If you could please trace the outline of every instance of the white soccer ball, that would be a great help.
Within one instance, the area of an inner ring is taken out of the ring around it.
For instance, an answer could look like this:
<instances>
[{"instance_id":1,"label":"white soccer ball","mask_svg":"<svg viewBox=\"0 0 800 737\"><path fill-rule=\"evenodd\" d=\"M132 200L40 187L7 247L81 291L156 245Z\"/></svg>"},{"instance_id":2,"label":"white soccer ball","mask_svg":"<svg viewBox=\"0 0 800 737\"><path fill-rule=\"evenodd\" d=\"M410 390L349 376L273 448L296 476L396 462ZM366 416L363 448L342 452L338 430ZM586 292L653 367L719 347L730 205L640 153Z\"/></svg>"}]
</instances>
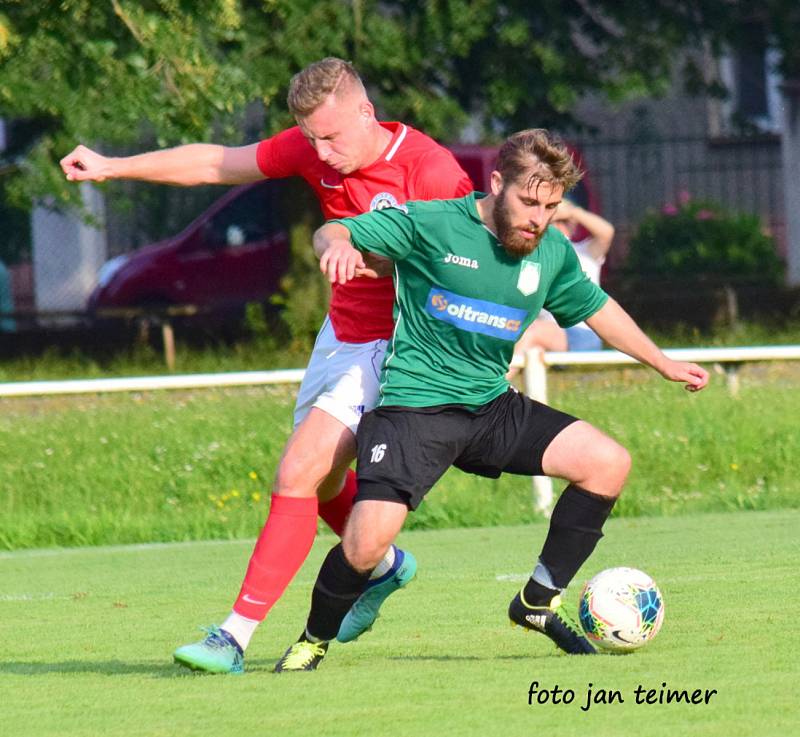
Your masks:
<instances>
[{"instance_id":1,"label":"white soccer ball","mask_svg":"<svg viewBox=\"0 0 800 737\"><path fill-rule=\"evenodd\" d=\"M625 567L605 569L587 582L581 593L579 605L579 620L588 639L596 646L604 650L616 652L628 652L641 647L654 638L661 628L664 616L664 602L662 594L653 579L641 570Z\"/></svg>"}]
</instances>

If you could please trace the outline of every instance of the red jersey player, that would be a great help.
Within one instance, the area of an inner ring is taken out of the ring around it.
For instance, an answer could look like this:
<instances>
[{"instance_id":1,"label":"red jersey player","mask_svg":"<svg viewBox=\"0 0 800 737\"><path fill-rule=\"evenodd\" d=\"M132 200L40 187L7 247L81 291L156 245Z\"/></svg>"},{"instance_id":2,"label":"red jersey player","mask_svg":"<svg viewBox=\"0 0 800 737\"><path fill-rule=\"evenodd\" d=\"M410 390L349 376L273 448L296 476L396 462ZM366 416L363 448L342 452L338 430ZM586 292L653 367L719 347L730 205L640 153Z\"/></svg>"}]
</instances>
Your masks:
<instances>
[{"instance_id":1,"label":"red jersey player","mask_svg":"<svg viewBox=\"0 0 800 737\"><path fill-rule=\"evenodd\" d=\"M356 490L354 474L348 469L355 457L355 431L362 414L374 406L381 363L392 328L393 289L390 278L367 278L375 273L360 262L355 280L334 284L329 314L319 333L296 403L293 432L287 443L277 471L268 518L253 551L241 589L231 612L220 627L212 626L204 640L177 649L175 661L198 671L242 673L245 651L254 632L304 561L315 538L317 513L340 535ZM423 134L403 124L379 122L359 76L349 63L331 57L311 65L292 78L287 103L298 125L260 143L239 147L193 144L121 158L105 157L81 145L60 161L69 181L126 178L181 185L208 183L239 184L267 178L302 176L316 192L326 218L354 215L414 199L445 199L467 194L473 186L450 152ZM340 640L353 640L372 624L384 599L412 579L417 565L411 553L392 547L374 570L372 584L355 604L340 630Z\"/></svg>"}]
</instances>

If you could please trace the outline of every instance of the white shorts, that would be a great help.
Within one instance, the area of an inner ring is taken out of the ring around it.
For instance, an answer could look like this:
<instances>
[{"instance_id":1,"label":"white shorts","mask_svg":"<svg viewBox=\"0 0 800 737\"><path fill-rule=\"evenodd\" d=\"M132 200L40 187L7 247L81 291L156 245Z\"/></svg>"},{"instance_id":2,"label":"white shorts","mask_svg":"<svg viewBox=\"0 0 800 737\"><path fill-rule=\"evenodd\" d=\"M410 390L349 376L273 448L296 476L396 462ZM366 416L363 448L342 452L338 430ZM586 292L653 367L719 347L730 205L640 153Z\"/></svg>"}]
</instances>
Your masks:
<instances>
[{"instance_id":1,"label":"white shorts","mask_svg":"<svg viewBox=\"0 0 800 737\"><path fill-rule=\"evenodd\" d=\"M336 339L330 320L327 316L317 336L306 372L298 393L294 416L294 427L301 423L312 407L317 407L341 422L355 434L362 415L373 408L377 402L380 372L388 340L377 340L365 343L344 343Z\"/></svg>"}]
</instances>

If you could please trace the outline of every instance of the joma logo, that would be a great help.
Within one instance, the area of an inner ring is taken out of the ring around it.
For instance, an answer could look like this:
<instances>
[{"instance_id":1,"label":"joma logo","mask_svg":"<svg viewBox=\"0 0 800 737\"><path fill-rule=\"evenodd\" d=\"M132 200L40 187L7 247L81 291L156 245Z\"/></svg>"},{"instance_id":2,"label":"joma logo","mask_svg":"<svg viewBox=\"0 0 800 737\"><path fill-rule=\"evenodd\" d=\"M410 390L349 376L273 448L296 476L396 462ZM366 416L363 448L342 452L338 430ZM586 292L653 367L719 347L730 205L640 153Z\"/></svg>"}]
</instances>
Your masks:
<instances>
[{"instance_id":1,"label":"joma logo","mask_svg":"<svg viewBox=\"0 0 800 737\"><path fill-rule=\"evenodd\" d=\"M452 263L461 266L463 266L474 269L478 269L479 265L477 260L466 257L455 255L451 253L447 253L444 260L444 263Z\"/></svg>"}]
</instances>

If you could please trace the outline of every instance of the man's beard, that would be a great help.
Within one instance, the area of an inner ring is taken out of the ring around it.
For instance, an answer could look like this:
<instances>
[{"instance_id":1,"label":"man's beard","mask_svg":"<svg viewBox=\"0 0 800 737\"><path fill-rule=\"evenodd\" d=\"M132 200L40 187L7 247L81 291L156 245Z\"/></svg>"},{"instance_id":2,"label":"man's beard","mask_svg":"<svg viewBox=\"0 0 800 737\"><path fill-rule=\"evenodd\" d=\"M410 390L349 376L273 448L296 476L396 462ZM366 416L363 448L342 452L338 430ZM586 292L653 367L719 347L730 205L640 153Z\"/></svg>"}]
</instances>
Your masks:
<instances>
[{"instance_id":1,"label":"man's beard","mask_svg":"<svg viewBox=\"0 0 800 737\"><path fill-rule=\"evenodd\" d=\"M521 258L531 253L541 242L545 229L538 232L534 238L524 238L512 224L508 212L505 201L506 195L503 191L496 199L493 208L493 216L498 238L507 253L515 258Z\"/></svg>"}]
</instances>

